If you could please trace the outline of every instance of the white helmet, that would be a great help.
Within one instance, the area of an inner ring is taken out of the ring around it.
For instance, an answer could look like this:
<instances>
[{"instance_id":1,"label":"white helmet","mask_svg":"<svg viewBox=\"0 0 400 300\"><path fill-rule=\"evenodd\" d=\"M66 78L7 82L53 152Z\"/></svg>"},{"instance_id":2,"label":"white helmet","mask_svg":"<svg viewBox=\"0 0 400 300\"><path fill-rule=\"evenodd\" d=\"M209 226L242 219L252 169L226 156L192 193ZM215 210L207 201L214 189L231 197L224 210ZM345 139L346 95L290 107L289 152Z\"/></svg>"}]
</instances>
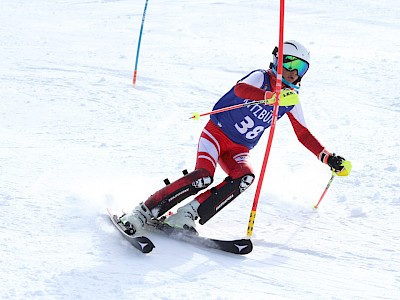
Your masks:
<instances>
[{"instance_id":1,"label":"white helmet","mask_svg":"<svg viewBox=\"0 0 400 300\"><path fill-rule=\"evenodd\" d=\"M285 41L283 45L284 67L288 69L288 70L292 70L296 69L298 73L299 78L298 83L308 70L310 62L310 54L307 48L302 45L302 44L298 42L293 40L288 40L290 41ZM278 49L276 46L273 52L272 51L273 57L273 61L270 66L275 72L277 71ZM295 64L292 58L290 60L290 56L297 58L298 59ZM289 57L288 60L284 57Z\"/></svg>"}]
</instances>

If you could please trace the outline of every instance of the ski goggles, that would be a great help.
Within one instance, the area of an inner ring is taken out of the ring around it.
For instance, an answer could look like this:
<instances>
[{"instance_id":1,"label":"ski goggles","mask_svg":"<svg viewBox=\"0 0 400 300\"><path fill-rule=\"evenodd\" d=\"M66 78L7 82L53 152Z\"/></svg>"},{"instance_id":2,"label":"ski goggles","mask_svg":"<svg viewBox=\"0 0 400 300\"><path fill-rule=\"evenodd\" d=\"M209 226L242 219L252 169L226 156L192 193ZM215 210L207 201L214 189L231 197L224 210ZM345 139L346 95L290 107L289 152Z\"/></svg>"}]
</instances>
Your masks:
<instances>
[{"instance_id":1,"label":"ski goggles","mask_svg":"<svg viewBox=\"0 0 400 300\"><path fill-rule=\"evenodd\" d=\"M283 67L289 71L297 70L298 76L301 77L306 73L309 67L309 65L306 61L302 60L297 57L289 55L285 55L284 57L283 55Z\"/></svg>"}]
</instances>

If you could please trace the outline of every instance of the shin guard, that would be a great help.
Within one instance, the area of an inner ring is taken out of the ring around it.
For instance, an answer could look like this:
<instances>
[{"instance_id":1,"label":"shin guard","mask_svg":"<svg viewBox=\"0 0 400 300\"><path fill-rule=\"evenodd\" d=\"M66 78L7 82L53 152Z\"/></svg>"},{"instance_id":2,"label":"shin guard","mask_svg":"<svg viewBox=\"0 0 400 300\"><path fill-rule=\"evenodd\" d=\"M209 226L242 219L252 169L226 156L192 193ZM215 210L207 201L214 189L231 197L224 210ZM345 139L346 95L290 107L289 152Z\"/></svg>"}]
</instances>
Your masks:
<instances>
[{"instance_id":1,"label":"shin guard","mask_svg":"<svg viewBox=\"0 0 400 300\"><path fill-rule=\"evenodd\" d=\"M145 205L150 209L154 217L160 217L168 211L173 207L188 197L197 194L201 190L209 186L213 182L213 178L207 170L203 169L198 169L190 173L189 173L172 183L166 182L166 186L152 195L145 201Z\"/></svg>"},{"instance_id":2,"label":"shin guard","mask_svg":"<svg viewBox=\"0 0 400 300\"><path fill-rule=\"evenodd\" d=\"M198 201L201 203L198 209L198 213L200 218L199 223L203 225L212 217L233 200L253 183L255 177L254 174L248 174L236 179L232 179L230 176L226 177L223 183L216 187L212 188L198 197ZM205 199L199 199L204 197L208 197Z\"/></svg>"}]
</instances>

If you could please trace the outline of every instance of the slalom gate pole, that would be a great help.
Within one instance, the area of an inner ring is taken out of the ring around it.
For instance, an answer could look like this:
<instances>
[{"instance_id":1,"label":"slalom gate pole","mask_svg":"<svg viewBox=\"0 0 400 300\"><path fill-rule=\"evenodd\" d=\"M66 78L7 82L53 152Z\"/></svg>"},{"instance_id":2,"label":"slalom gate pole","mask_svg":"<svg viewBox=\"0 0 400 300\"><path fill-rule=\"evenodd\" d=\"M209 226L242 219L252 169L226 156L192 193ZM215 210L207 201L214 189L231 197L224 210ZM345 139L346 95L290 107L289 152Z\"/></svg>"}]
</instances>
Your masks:
<instances>
[{"instance_id":1,"label":"slalom gate pole","mask_svg":"<svg viewBox=\"0 0 400 300\"><path fill-rule=\"evenodd\" d=\"M280 0L280 13L279 36L278 55L277 74L276 89L275 87L276 97L276 101L274 102L273 117L271 122L271 126L269 134L267 146L260 174L252 207L248 224L247 233L247 237L249 238L252 236L256 214L256 211L258 203L262 185L267 164L270 152L278 115L280 94L282 86L283 55L283 44L284 22L284 0Z\"/></svg>"},{"instance_id":2,"label":"slalom gate pole","mask_svg":"<svg viewBox=\"0 0 400 300\"><path fill-rule=\"evenodd\" d=\"M328 190L335 176L335 174L336 173L332 172L332 175L329 181L320 198L318 202L312 207L315 209L317 209L320 203L324 197Z\"/></svg>"},{"instance_id":3,"label":"slalom gate pole","mask_svg":"<svg viewBox=\"0 0 400 300\"><path fill-rule=\"evenodd\" d=\"M136 56L135 67L133 77L133 85L137 84L136 83L137 73L138 62L140 49L141 41L143 30L146 13L147 10L148 0L146 0L144 9L142 17L141 26L140 30L138 43Z\"/></svg>"}]
</instances>

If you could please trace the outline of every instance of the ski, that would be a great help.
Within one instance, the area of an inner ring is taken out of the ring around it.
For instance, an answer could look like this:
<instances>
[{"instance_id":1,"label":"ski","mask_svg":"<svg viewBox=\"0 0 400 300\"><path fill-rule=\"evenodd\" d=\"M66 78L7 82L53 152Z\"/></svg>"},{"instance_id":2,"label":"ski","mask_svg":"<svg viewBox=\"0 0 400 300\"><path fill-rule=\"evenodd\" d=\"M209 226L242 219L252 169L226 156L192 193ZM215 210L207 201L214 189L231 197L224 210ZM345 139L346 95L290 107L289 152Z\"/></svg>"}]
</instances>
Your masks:
<instances>
[{"instance_id":1,"label":"ski","mask_svg":"<svg viewBox=\"0 0 400 300\"><path fill-rule=\"evenodd\" d=\"M218 250L234 254L243 255L248 254L252 251L253 247L252 243L250 239L245 239L223 240L210 238L198 235L197 231L186 230L172 227L162 221L157 219L153 219L145 226L144 231L152 232L161 234L170 238L206 248ZM143 253L148 253L152 251L155 246L150 239L145 236L128 235L125 231L126 230L121 223L118 216L109 209L107 209L111 221L125 239L137 249Z\"/></svg>"},{"instance_id":2,"label":"ski","mask_svg":"<svg viewBox=\"0 0 400 300\"><path fill-rule=\"evenodd\" d=\"M112 223L129 243L138 250L145 254L151 252L155 246L150 239L144 236L138 236L128 235L124 230L126 229L121 226L123 226L119 220L118 216L115 214L109 209L107 209L110 219Z\"/></svg>"},{"instance_id":3,"label":"ski","mask_svg":"<svg viewBox=\"0 0 400 300\"><path fill-rule=\"evenodd\" d=\"M159 220L152 220L146 227L145 229L152 232L157 232L169 237L173 239L185 242L203 247L208 248L219 250L230 253L235 254L243 255L248 254L252 251L253 247L252 243L250 239L246 239L224 240L216 239L200 236L195 230L191 231L172 227L165 223Z\"/></svg>"}]
</instances>

